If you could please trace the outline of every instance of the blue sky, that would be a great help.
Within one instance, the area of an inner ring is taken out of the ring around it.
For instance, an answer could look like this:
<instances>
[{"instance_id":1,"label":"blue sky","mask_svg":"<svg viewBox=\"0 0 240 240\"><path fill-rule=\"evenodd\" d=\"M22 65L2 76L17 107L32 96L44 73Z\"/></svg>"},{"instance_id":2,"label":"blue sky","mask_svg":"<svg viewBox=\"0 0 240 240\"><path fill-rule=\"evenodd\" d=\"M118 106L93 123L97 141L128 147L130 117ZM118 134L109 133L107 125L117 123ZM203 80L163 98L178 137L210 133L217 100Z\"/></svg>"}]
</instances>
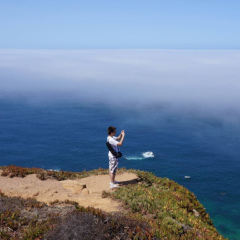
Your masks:
<instances>
[{"instance_id":1,"label":"blue sky","mask_svg":"<svg viewBox=\"0 0 240 240\"><path fill-rule=\"evenodd\" d=\"M122 1L107 0L96 1L90 0L86 1L64 0L53 1L37 0L33 1L25 0L18 0L6 1L0 0L0 49L37 49L240 49L240 1L204 0L189 1L183 0L151 0L147 1L137 0L120 0Z\"/></svg>"}]
</instances>

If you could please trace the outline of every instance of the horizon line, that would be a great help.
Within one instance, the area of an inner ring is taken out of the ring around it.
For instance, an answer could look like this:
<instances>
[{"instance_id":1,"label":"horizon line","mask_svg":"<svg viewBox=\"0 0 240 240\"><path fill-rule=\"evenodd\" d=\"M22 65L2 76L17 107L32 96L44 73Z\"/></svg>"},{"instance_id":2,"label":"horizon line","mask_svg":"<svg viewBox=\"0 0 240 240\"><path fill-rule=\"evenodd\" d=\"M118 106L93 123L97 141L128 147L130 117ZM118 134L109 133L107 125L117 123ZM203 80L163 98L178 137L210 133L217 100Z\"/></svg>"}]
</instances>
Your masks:
<instances>
[{"instance_id":1,"label":"horizon line","mask_svg":"<svg viewBox=\"0 0 240 240\"><path fill-rule=\"evenodd\" d=\"M163 50L168 51L175 50L179 50L179 51L184 50L187 51L185 50L193 51L191 50L198 51L233 51L240 50L240 48L202 48L204 49L196 48L0 48L0 50Z\"/></svg>"}]
</instances>

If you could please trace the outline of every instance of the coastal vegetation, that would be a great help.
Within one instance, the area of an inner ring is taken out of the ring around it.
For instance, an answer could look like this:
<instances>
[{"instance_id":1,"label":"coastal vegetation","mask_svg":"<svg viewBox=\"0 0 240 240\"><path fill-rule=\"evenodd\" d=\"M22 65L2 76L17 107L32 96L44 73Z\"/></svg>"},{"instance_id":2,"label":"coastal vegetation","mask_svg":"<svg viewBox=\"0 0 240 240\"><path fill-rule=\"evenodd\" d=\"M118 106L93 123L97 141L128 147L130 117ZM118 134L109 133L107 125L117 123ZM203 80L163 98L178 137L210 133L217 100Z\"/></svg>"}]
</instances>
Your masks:
<instances>
[{"instance_id":1,"label":"coastal vegetation","mask_svg":"<svg viewBox=\"0 0 240 240\"><path fill-rule=\"evenodd\" d=\"M34 199L23 199L16 197L8 197L1 193L0 196L0 239L74 239L78 236L81 239L193 239L226 239L217 232L209 215L193 193L175 182L166 178L160 178L151 173L132 169L128 170L121 168L118 173L129 172L135 173L138 176L137 183L123 186L113 191L103 191L102 198L111 198L122 203L123 207L123 211L116 213L106 213L100 210L89 207L85 208L74 202L67 201L63 202L55 201L48 205L38 202ZM15 177L24 177L30 174L37 174L39 179L44 180L51 178L61 180L83 178L94 175L108 174L108 169L101 169L89 171L78 172L56 171L50 171L38 168L27 168L12 166L0 167L2 176Z\"/></svg>"}]
</instances>

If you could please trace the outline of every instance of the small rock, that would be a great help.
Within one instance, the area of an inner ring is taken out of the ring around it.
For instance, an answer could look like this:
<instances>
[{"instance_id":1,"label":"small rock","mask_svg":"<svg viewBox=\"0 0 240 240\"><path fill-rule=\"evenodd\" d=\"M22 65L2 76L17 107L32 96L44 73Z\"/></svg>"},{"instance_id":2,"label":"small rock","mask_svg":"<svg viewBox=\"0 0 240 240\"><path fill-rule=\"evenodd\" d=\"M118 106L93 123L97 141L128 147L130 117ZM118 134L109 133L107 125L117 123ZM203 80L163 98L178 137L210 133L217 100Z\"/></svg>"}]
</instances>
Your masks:
<instances>
[{"instance_id":1,"label":"small rock","mask_svg":"<svg viewBox=\"0 0 240 240\"><path fill-rule=\"evenodd\" d=\"M8 232L13 232L13 229L12 229L8 227L7 230L8 228Z\"/></svg>"},{"instance_id":2,"label":"small rock","mask_svg":"<svg viewBox=\"0 0 240 240\"><path fill-rule=\"evenodd\" d=\"M70 190L73 194L77 194L81 193L82 190L86 188L86 184L79 184L77 181L73 180L65 180L61 182L63 187L68 190Z\"/></svg>"},{"instance_id":3,"label":"small rock","mask_svg":"<svg viewBox=\"0 0 240 240\"><path fill-rule=\"evenodd\" d=\"M200 215L197 210L193 209L194 216L198 218L199 218Z\"/></svg>"},{"instance_id":4,"label":"small rock","mask_svg":"<svg viewBox=\"0 0 240 240\"><path fill-rule=\"evenodd\" d=\"M32 194L34 195L31 196L35 197L39 195L39 191L38 191Z\"/></svg>"},{"instance_id":5,"label":"small rock","mask_svg":"<svg viewBox=\"0 0 240 240\"><path fill-rule=\"evenodd\" d=\"M27 194L22 194L22 198L28 198L30 196Z\"/></svg>"},{"instance_id":6,"label":"small rock","mask_svg":"<svg viewBox=\"0 0 240 240\"><path fill-rule=\"evenodd\" d=\"M79 183L79 185L82 189L87 188L86 184L80 185Z\"/></svg>"},{"instance_id":7,"label":"small rock","mask_svg":"<svg viewBox=\"0 0 240 240\"><path fill-rule=\"evenodd\" d=\"M88 195L89 194L89 190L86 188L85 187L82 191L83 194Z\"/></svg>"}]
</instances>

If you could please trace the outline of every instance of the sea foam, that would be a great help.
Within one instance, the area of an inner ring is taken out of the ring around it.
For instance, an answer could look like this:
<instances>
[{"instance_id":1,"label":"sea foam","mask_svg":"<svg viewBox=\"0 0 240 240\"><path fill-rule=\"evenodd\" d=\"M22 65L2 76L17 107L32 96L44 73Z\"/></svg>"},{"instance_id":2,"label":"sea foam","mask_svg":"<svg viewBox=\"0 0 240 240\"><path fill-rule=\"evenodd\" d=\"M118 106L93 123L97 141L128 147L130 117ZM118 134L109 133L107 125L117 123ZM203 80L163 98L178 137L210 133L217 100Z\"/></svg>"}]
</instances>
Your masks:
<instances>
[{"instance_id":1,"label":"sea foam","mask_svg":"<svg viewBox=\"0 0 240 240\"><path fill-rule=\"evenodd\" d=\"M124 157L128 160L143 160L144 158L143 157L133 156L131 156L127 157L129 156Z\"/></svg>"},{"instance_id":2,"label":"sea foam","mask_svg":"<svg viewBox=\"0 0 240 240\"><path fill-rule=\"evenodd\" d=\"M147 158L151 158L155 156L154 155L153 152L149 151L142 153L142 156L126 156L124 157L128 160L142 160Z\"/></svg>"}]
</instances>

